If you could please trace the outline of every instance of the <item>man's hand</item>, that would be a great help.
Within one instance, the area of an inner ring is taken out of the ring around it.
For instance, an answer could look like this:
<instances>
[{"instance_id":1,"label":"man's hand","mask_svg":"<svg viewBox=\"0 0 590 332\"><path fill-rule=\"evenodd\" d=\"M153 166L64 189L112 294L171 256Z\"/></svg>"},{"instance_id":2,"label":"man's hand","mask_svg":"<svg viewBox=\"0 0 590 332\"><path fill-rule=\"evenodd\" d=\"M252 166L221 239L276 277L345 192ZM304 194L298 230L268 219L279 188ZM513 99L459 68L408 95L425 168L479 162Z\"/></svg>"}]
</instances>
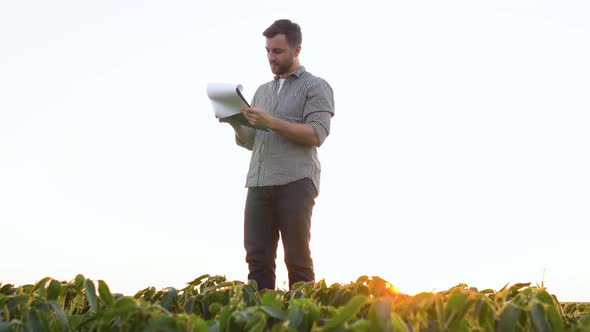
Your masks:
<instances>
[{"instance_id":1,"label":"man's hand","mask_svg":"<svg viewBox=\"0 0 590 332\"><path fill-rule=\"evenodd\" d=\"M249 122L254 126L258 128L267 128L297 143L312 146L319 146L320 143L311 125L306 123L294 123L273 116L262 109L250 107L242 107L241 110Z\"/></svg>"},{"instance_id":2,"label":"man's hand","mask_svg":"<svg viewBox=\"0 0 590 332\"><path fill-rule=\"evenodd\" d=\"M248 107L244 106L240 109L245 116L248 121L254 126L258 128L272 128L272 124L275 119L274 117L262 109L258 108Z\"/></svg>"}]
</instances>

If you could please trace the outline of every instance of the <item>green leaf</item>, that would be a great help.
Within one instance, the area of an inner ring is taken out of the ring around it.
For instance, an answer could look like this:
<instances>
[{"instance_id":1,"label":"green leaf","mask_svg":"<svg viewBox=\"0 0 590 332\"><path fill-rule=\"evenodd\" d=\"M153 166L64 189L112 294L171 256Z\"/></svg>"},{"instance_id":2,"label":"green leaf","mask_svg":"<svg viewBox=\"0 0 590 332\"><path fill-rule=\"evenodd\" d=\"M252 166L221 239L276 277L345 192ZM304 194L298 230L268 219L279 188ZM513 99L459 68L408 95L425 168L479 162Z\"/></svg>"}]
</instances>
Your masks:
<instances>
[{"instance_id":1,"label":"green leaf","mask_svg":"<svg viewBox=\"0 0 590 332\"><path fill-rule=\"evenodd\" d=\"M543 306L543 305L535 300L532 304L530 312L534 327L536 331L541 332L547 332L552 331L547 320Z\"/></svg>"},{"instance_id":2,"label":"green leaf","mask_svg":"<svg viewBox=\"0 0 590 332\"><path fill-rule=\"evenodd\" d=\"M350 331L355 332L365 332L372 331L371 328L371 324L368 320L364 319L360 319L351 324L350 327Z\"/></svg>"},{"instance_id":3,"label":"green leaf","mask_svg":"<svg viewBox=\"0 0 590 332\"><path fill-rule=\"evenodd\" d=\"M114 311L119 312L128 312L133 310L137 308L138 304L135 299L126 296L120 298L114 302L112 307Z\"/></svg>"},{"instance_id":4,"label":"green leaf","mask_svg":"<svg viewBox=\"0 0 590 332\"><path fill-rule=\"evenodd\" d=\"M370 279L369 276L365 275L361 275L363 276L358 277L355 283L355 285L361 285L363 284Z\"/></svg>"},{"instance_id":5,"label":"green leaf","mask_svg":"<svg viewBox=\"0 0 590 332\"><path fill-rule=\"evenodd\" d=\"M0 294L9 295L11 294L14 288L14 285L10 284L7 284L0 287ZM0 284L1 286L1 282Z\"/></svg>"},{"instance_id":6,"label":"green leaf","mask_svg":"<svg viewBox=\"0 0 590 332\"><path fill-rule=\"evenodd\" d=\"M64 331L70 331L69 326L68 319L65 313L59 304L54 300L49 300L48 303L54 311L55 315L63 330Z\"/></svg>"},{"instance_id":7,"label":"green leaf","mask_svg":"<svg viewBox=\"0 0 590 332\"><path fill-rule=\"evenodd\" d=\"M347 303L351 300L354 295L353 294L349 289L342 287L337 290L329 303L329 305L336 307L338 307Z\"/></svg>"},{"instance_id":8,"label":"green leaf","mask_svg":"<svg viewBox=\"0 0 590 332\"><path fill-rule=\"evenodd\" d=\"M257 284L256 280L251 279L253 280L249 280L248 285L250 285L255 289L253 290L260 291Z\"/></svg>"},{"instance_id":9,"label":"green leaf","mask_svg":"<svg viewBox=\"0 0 590 332\"><path fill-rule=\"evenodd\" d=\"M262 317L249 323L245 326L247 332L263 332L266 324L266 319L265 321L264 316L262 316Z\"/></svg>"},{"instance_id":10,"label":"green leaf","mask_svg":"<svg viewBox=\"0 0 590 332\"><path fill-rule=\"evenodd\" d=\"M160 314L152 319L149 324L148 329L148 330L155 331L161 331L165 332L169 331L171 332L175 331L176 324L176 320L166 314Z\"/></svg>"},{"instance_id":11,"label":"green leaf","mask_svg":"<svg viewBox=\"0 0 590 332\"><path fill-rule=\"evenodd\" d=\"M587 314L585 317L579 320L579 325L590 330L590 314Z\"/></svg>"},{"instance_id":12,"label":"green leaf","mask_svg":"<svg viewBox=\"0 0 590 332\"><path fill-rule=\"evenodd\" d=\"M376 331L391 331L393 328L391 317L391 302L385 299L388 298L376 299L373 303L372 303L368 313L370 324L371 330Z\"/></svg>"},{"instance_id":13,"label":"green leaf","mask_svg":"<svg viewBox=\"0 0 590 332\"><path fill-rule=\"evenodd\" d=\"M36 284L35 285L32 291L33 294L37 289L39 292L39 296L44 297L45 295L45 286L48 281L52 279L50 277L46 277L42 279Z\"/></svg>"},{"instance_id":14,"label":"green leaf","mask_svg":"<svg viewBox=\"0 0 590 332\"><path fill-rule=\"evenodd\" d=\"M79 274L75 277L74 282L75 287L80 293L84 285L86 279L83 275Z\"/></svg>"},{"instance_id":15,"label":"green leaf","mask_svg":"<svg viewBox=\"0 0 590 332\"><path fill-rule=\"evenodd\" d=\"M49 330L49 326L48 322L47 317L44 316L40 314L39 310L35 308L31 308L31 310L29 311L25 325L29 330L34 331L47 331Z\"/></svg>"},{"instance_id":16,"label":"green leaf","mask_svg":"<svg viewBox=\"0 0 590 332\"><path fill-rule=\"evenodd\" d=\"M400 316L394 312L392 313L391 314L391 320L393 327L393 331L409 332L409 330L406 324Z\"/></svg>"},{"instance_id":17,"label":"green leaf","mask_svg":"<svg viewBox=\"0 0 590 332\"><path fill-rule=\"evenodd\" d=\"M138 310L138 304L134 298L128 296L124 296L114 301L113 305L107 309L104 313L104 320L108 321L118 316L122 320L126 319L129 315Z\"/></svg>"},{"instance_id":18,"label":"green leaf","mask_svg":"<svg viewBox=\"0 0 590 332\"><path fill-rule=\"evenodd\" d=\"M304 317L309 321L315 321L320 319L321 314L317 304L312 301L308 298L302 298L298 299L293 299L289 304L290 308L297 307L301 308L302 312L304 313Z\"/></svg>"},{"instance_id":19,"label":"green leaf","mask_svg":"<svg viewBox=\"0 0 590 332\"><path fill-rule=\"evenodd\" d=\"M414 296L412 305L416 307L417 307L417 309L425 311L430 309L432 307L436 297L435 294L427 292L423 292Z\"/></svg>"},{"instance_id":20,"label":"green leaf","mask_svg":"<svg viewBox=\"0 0 590 332\"><path fill-rule=\"evenodd\" d=\"M161 304L163 308L170 311L174 301L177 299L177 292L175 288L170 287L166 289L166 290L160 301Z\"/></svg>"},{"instance_id":21,"label":"green leaf","mask_svg":"<svg viewBox=\"0 0 590 332\"><path fill-rule=\"evenodd\" d=\"M85 320L83 315L69 315L68 318L69 327L70 325L74 331L78 331L80 330L79 327L83 324Z\"/></svg>"},{"instance_id":22,"label":"green leaf","mask_svg":"<svg viewBox=\"0 0 590 332\"><path fill-rule=\"evenodd\" d=\"M340 326L345 322L353 317L367 301L366 297L362 295L357 295L350 300L346 305L338 309L336 316L329 320L324 327L327 330Z\"/></svg>"},{"instance_id":23,"label":"green leaf","mask_svg":"<svg viewBox=\"0 0 590 332\"><path fill-rule=\"evenodd\" d=\"M269 290L269 291L264 292L261 302L264 305L273 307L282 308L283 304L282 299L278 292L273 290Z\"/></svg>"},{"instance_id":24,"label":"green leaf","mask_svg":"<svg viewBox=\"0 0 590 332\"><path fill-rule=\"evenodd\" d=\"M446 319L443 300L442 296L438 296L434 298L434 303L435 311L437 319L437 322L441 330L445 330L444 322L445 324L447 317Z\"/></svg>"},{"instance_id":25,"label":"green leaf","mask_svg":"<svg viewBox=\"0 0 590 332\"><path fill-rule=\"evenodd\" d=\"M478 298L475 311L474 312L474 318L478 323L480 327L484 328L484 330L488 331L494 330L495 319L494 314L494 308L489 299L484 296Z\"/></svg>"},{"instance_id":26,"label":"green leaf","mask_svg":"<svg viewBox=\"0 0 590 332\"><path fill-rule=\"evenodd\" d=\"M29 297L24 295L19 295L21 296L14 296L8 299L7 304L9 310L14 310L14 309L27 303L29 299Z\"/></svg>"},{"instance_id":27,"label":"green leaf","mask_svg":"<svg viewBox=\"0 0 590 332\"><path fill-rule=\"evenodd\" d=\"M564 331L564 323L562 317L557 308L555 305L551 304L546 306L546 311L547 317L551 326L552 331L556 332L560 332Z\"/></svg>"},{"instance_id":28,"label":"green leaf","mask_svg":"<svg viewBox=\"0 0 590 332\"><path fill-rule=\"evenodd\" d=\"M503 312L500 316L499 329L500 332L510 332L516 330L517 322L520 317L522 313L522 309L512 303L508 303L504 308Z\"/></svg>"},{"instance_id":29,"label":"green leaf","mask_svg":"<svg viewBox=\"0 0 590 332\"><path fill-rule=\"evenodd\" d=\"M221 283L212 285L212 286L205 287L203 286L209 283L205 283L200 287L203 288L200 295L207 295L208 293L212 293L216 291L218 291L223 288L227 288L231 286L235 286L233 282L223 282Z\"/></svg>"},{"instance_id":30,"label":"green leaf","mask_svg":"<svg viewBox=\"0 0 590 332\"><path fill-rule=\"evenodd\" d=\"M529 282L527 283L517 283L510 287L509 289L511 293L515 293L522 289L523 288L530 286L531 283Z\"/></svg>"},{"instance_id":31,"label":"green leaf","mask_svg":"<svg viewBox=\"0 0 590 332\"><path fill-rule=\"evenodd\" d=\"M88 279L84 281L84 285L85 293L87 300L90 305L91 309L96 312L98 312L98 305L97 301L96 290L93 282L89 279Z\"/></svg>"},{"instance_id":32,"label":"green leaf","mask_svg":"<svg viewBox=\"0 0 590 332\"><path fill-rule=\"evenodd\" d=\"M548 305L552 305L552 307L555 303L553 297L548 293L544 290L540 290L535 294L535 298L536 298L541 302Z\"/></svg>"},{"instance_id":33,"label":"green leaf","mask_svg":"<svg viewBox=\"0 0 590 332\"><path fill-rule=\"evenodd\" d=\"M286 319L286 315L285 314L280 308L271 306L261 305L260 308L268 315L272 317L280 320L284 320Z\"/></svg>"},{"instance_id":34,"label":"green leaf","mask_svg":"<svg viewBox=\"0 0 590 332\"><path fill-rule=\"evenodd\" d=\"M208 327L207 322L200 317L192 315L191 316L190 314L189 319L190 320L186 330L188 331L197 332L209 332L210 330Z\"/></svg>"},{"instance_id":35,"label":"green leaf","mask_svg":"<svg viewBox=\"0 0 590 332\"><path fill-rule=\"evenodd\" d=\"M577 308L577 306L576 305L572 303L568 303L564 308L564 313L567 315L571 315Z\"/></svg>"},{"instance_id":36,"label":"green leaf","mask_svg":"<svg viewBox=\"0 0 590 332\"><path fill-rule=\"evenodd\" d=\"M222 307L220 312L218 321L219 327L219 331L227 331L229 327L231 318L232 311L232 307L230 306L226 306Z\"/></svg>"},{"instance_id":37,"label":"green leaf","mask_svg":"<svg viewBox=\"0 0 590 332\"><path fill-rule=\"evenodd\" d=\"M468 308L471 304L471 302L468 298L469 294L466 293L459 290L456 290L452 292L447 301L446 308L446 313L447 321L445 324L449 330L456 330L458 326L464 319L465 314Z\"/></svg>"},{"instance_id":38,"label":"green leaf","mask_svg":"<svg viewBox=\"0 0 590 332\"><path fill-rule=\"evenodd\" d=\"M99 280L98 283L98 290L100 299L106 304L104 305L110 306L113 304L114 300L111 292L108 286L103 280Z\"/></svg>"},{"instance_id":39,"label":"green leaf","mask_svg":"<svg viewBox=\"0 0 590 332\"><path fill-rule=\"evenodd\" d=\"M152 300L155 293L156 292L154 287L148 287L138 292L134 295L134 298L143 300L148 302Z\"/></svg>"},{"instance_id":40,"label":"green leaf","mask_svg":"<svg viewBox=\"0 0 590 332\"><path fill-rule=\"evenodd\" d=\"M304 314L302 310L297 306L291 306L289 309L289 327L291 328L298 329L301 325L303 322L304 318Z\"/></svg>"},{"instance_id":41,"label":"green leaf","mask_svg":"<svg viewBox=\"0 0 590 332\"><path fill-rule=\"evenodd\" d=\"M57 300L60 294L61 288L61 284L59 281L55 280L51 280L47 288L47 299L50 300Z\"/></svg>"},{"instance_id":42,"label":"green leaf","mask_svg":"<svg viewBox=\"0 0 590 332\"><path fill-rule=\"evenodd\" d=\"M0 332L9 332L13 323L11 322L0 322Z\"/></svg>"},{"instance_id":43,"label":"green leaf","mask_svg":"<svg viewBox=\"0 0 590 332\"><path fill-rule=\"evenodd\" d=\"M208 308L209 312L213 315L215 315L219 312L223 306L218 302L214 302L210 304Z\"/></svg>"},{"instance_id":44,"label":"green leaf","mask_svg":"<svg viewBox=\"0 0 590 332\"><path fill-rule=\"evenodd\" d=\"M35 286L30 284L26 284L19 287L20 292L18 293L23 294L31 295L33 292Z\"/></svg>"},{"instance_id":45,"label":"green leaf","mask_svg":"<svg viewBox=\"0 0 590 332\"><path fill-rule=\"evenodd\" d=\"M255 288L252 284L247 284L242 288L246 302L251 305L252 304L260 304L260 300L258 296L257 295Z\"/></svg>"},{"instance_id":46,"label":"green leaf","mask_svg":"<svg viewBox=\"0 0 590 332\"><path fill-rule=\"evenodd\" d=\"M192 281L188 283L189 286L194 287L199 286L202 282L204 280L210 277L209 273L204 275L202 275Z\"/></svg>"}]
</instances>

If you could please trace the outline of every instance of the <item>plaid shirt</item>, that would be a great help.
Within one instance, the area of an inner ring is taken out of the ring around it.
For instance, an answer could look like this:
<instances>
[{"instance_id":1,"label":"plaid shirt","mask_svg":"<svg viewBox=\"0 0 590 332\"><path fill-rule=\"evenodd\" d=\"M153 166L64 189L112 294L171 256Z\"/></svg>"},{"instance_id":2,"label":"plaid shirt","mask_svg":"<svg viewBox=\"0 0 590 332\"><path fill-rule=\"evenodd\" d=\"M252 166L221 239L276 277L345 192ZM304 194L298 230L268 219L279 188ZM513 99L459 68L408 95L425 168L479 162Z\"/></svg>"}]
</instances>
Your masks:
<instances>
[{"instance_id":1,"label":"plaid shirt","mask_svg":"<svg viewBox=\"0 0 590 332\"><path fill-rule=\"evenodd\" d=\"M276 76L274 80L260 86L255 93L251 105L265 110L275 117L288 121L298 123L307 123L311 125L321 145L329 135L331 118L334 114L334 105L333 90L326 81L309 73L302 65L285 80L279 92L279 80ZM319 193L321 167L317 154L317 148L296 143L272 131L264 131L248 128L248 136L244 141L240 141L236 135L236 144L253 151L246 183L246 187L281 185L289 183L306 177L311 179Z\"/></svg>"}]
</instances>

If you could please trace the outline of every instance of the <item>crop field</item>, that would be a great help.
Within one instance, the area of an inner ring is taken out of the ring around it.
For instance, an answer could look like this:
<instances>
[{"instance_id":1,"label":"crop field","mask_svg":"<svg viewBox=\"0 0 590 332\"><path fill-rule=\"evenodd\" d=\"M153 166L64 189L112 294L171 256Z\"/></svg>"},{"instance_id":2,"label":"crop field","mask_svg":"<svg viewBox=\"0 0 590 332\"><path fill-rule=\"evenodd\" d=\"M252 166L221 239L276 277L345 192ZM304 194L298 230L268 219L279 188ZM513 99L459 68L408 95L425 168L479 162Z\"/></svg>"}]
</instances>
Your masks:
<instances>
[{"instance_id":1,"label":"crop field","mask_svg":"<svg viewBox=\"0 0 590 332\"><path fill-rule=\"evenodd\" d=\"M153 287L144 288L132 296L111 293L107 284L103 280L94 281L79 275L69 282L45 278L33 285L16 286L9 284L0 284L0 331L254 331L590 331L590 303L559 303L555 297L542 287L524 283L508 285L496 291L490 289L482 290L460 284L445 291L434 293L422 293L411 296L399 293L393 285L378 277L362 276L352 283L327 285L324 281L295 284L291 290L266 290L258 292L255 284L238 281L228 281L225 277L204 275L190 282L183 289L167 288L158 290Z\"/></svg>"}]
</instances>

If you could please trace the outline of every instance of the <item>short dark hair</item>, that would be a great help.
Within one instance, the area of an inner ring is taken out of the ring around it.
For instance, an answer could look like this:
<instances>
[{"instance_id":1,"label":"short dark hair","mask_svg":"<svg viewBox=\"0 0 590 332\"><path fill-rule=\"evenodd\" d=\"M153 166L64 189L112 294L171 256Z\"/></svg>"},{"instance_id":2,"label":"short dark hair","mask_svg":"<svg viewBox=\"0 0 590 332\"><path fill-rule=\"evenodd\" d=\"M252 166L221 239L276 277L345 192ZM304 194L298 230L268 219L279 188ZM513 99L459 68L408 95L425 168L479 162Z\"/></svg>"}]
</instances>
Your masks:
<instances>
[{"instance_id":1,"label":"short dark hair","mask_svg":"<svg viewBox=\"0 0 590 332\"><path fill-rule=\"evenodd\" d=\"M291 47L295 47L302 44L302 35L301 30L299 25L287 19L281 19L277 20L271 25L263 32L263 36L268 38L272 38L278 34L284 34L286 37L288 43Z\"/></svg>"}]
</instances>

